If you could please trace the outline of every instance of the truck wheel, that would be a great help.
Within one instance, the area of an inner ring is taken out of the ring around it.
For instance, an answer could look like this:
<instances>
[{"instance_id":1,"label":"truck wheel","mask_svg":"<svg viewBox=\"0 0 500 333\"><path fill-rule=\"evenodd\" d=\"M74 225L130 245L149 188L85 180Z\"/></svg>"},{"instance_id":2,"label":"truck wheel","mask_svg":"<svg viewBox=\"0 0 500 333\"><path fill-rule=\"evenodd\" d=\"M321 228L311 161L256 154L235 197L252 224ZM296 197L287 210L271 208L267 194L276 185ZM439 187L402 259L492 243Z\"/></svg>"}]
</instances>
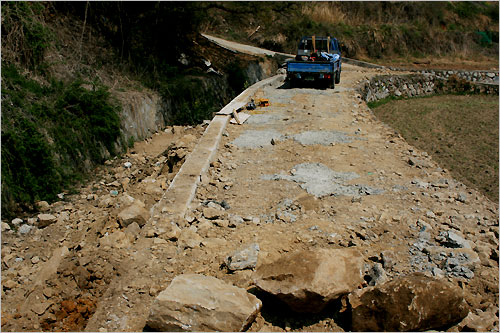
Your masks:
<instances>
[{"instance_id":1,"label":"truck wheel","mask_svg":"<svg viewBox=\"0 0 500 333\"><path fill-rule=\"evenodd\" d=\"M341 71L338 71L335 76L335 83L337 84L341 83L340 82Z\"/></svg>"},{"instance_id":2,"label":"truck wheel","mask_svg":"<svg viewBox=\"0 0 500 333\"><path fill-rule=\"evenodd\" d=\"M335 87L336 80L335 78L331 78L333 79L329 80L329 87L332 89L336 88Z\"/></svg>"}]
</instances>

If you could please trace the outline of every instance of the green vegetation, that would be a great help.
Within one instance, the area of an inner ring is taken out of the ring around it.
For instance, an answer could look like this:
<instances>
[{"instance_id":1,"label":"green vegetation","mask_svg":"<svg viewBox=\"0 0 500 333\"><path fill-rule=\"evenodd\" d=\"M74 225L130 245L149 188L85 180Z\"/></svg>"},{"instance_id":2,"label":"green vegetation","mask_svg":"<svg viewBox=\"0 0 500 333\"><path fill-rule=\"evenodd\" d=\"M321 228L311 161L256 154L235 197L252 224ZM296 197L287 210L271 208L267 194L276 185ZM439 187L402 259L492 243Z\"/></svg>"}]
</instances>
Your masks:
<instances>
[{"instance_id":1,"label":"green vegetation","mask_svg":"<svg viewBox=\"0 0 500 333\"><path fill-rule=\"evenodd\" d=\"M48 85L43 85L20 74L15 65L2 63L2 126L1 130L2 150L1 160L2 170L2 215L7 216L12 213L14 203L32 203L38 200L55 200L58 193L82 178L91 166L104 160L105 151L112 154L117 153L114 146L120 135L118 109L112 102L106 88L98 85L91 87L84 82L79 80L66 84L60 81L51 81Z\"/></svg>"},{"instance_id":2,"label":"green vegetation","mask_svg":"<svg viewBox=\"0 0 500 333\"><path fill-rule=\"evenodd\" d=\"M441 166L450 170L456 178L469 186L475 187L493 201L498 202L499 174L498 166L499 154L499 124L498 117L499 103L498 96L470 95L443 95L423 98L396 100L373 106L375 114L383 121L387 123L400 133L410 144L428 152Z\"/></svg>"},{"instance_id":3,"label":"green vegetation","mask_svg":"<svg viewBox=\"0 0 500 333\"><path fill-rule=\"evenodd\" d=\"M1 9L2 17L2 46L7 45L14 47L7 47L7 52L2 55L2 60L18 61L28 66L32 69L40 69L45 51L50 44L54 39L54 35L46 26L42 18L46 8L43 4L36 2L9 1L2 3Z\"/></svg>"}]
</instances>

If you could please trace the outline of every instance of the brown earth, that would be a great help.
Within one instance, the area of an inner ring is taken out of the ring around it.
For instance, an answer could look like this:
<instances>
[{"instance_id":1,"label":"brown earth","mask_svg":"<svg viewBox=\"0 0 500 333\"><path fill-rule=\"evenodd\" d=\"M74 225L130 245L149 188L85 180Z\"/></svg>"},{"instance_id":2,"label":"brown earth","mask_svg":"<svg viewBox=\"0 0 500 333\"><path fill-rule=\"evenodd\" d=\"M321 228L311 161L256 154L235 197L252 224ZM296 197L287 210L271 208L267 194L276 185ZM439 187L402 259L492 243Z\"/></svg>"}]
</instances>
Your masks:
<instances>
[{"instance_id":1,"label":"brown earth","mask_svg":"<svg viewBox=\"0 0 500 333\"><path fill-rule=\"evenodd\" d=\"M244 126L228 125L215 159L200 185L186 217L187 227L181 229L174 226L161 236L145 237L135 223L124 229L119 223L118 214L133 201L142 201L147 211L159 200L186 156L194 147L204 128L174 128L174 134L159 133L149 140L139 143L121 159L109 161L95 172L96 179L83 187L78 195L67 195L47 210L59 220L43 229L33 229L26 235L6 231L2 233L2 331L70 330L115 331L139 331L143 329L153 300L178 274L195 273L213 276L248 290L253 291L253 270L229 272L223 266L226 256L246 243L259 243L258 265L273 262L285 253L301 250L354 247L362 254L368 266L383 262L388 279L420 271L432 275L444 275L465 291L468 303L475 312L498 308L498 205L474 190L455 180L426 153L411 146L390 128L376 119L354 89L359 82L381 72L343 65L342 82L334 90L312 88L290 89L285 85L263 88L255 94L255 98L269 98L271 105L266 108L257 108ZM312 315L296 315L274 300L261 295L264 307L249 331L339 331L350 328L343 304L334 304L323 313ZM454 275L416 244L424 242L426 251L437 249L454 255L455 250L445 247L440 239L440 232L458 232L471 246L470 255L479 257L478 263L465 262L474 276ZM315 174L311 169L302 170L300 165L305 163L325 166ZM204 210L209 204L220 210L219 217L209 216ZM315 179L333 174L338 176L315 183ZM68 252L60 261L56 251Z\"/></svg>"},{"instance_id":2,"label":"brown earth","mask_svg":"<svg viewBox=\"0 0 500 333\"><path fill-rule=\"evenodd\" d=\"M498 143L499 136L498 115L498 96L470 95L458 96L451 95L395 101L390 102L374 109L375 114L383 121L389 124L398 131L411 144L431 154L438 162L451 171L454 176L468 185L476 188L493 201L498 203L498 158L499 154Z\"/></svg>"}]
</instances>

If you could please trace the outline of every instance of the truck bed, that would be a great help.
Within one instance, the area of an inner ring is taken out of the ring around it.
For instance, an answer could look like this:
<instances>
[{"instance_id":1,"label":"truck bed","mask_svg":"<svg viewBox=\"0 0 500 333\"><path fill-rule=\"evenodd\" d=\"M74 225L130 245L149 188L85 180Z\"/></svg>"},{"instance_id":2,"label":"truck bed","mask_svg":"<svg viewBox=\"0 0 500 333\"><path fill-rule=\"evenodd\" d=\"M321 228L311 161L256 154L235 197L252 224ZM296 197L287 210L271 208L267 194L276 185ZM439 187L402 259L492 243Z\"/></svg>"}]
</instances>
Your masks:
<instances>
[{"instance_id":1,"label":"truck bed","mask_svg":"<svg viewBox=\"0 0 500 333\"><path fill-rule=\"evenodd\" d=\"M287 67L288 72L297 72L318 73L333 73L334 69L334 63L327 61L289 61Z\"/></svg>"}]
</instances>

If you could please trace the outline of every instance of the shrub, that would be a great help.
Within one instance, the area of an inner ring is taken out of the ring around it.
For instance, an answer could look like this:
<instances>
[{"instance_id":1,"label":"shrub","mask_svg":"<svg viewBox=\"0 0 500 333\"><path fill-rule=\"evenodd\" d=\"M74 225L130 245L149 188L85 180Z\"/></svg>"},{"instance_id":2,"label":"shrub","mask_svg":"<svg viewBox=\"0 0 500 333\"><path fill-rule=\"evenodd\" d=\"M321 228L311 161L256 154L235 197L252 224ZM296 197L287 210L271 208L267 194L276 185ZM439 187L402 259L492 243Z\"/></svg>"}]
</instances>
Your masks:
<instances>
[{"instance_id":1,"label":"shrub","mask_svg":"<svg viewBox=\"0 0 500 333\"><path fill-rule=\"evenodd\" d=\"M114 146L120 135L118 109L112 101L106 88L101 86L95 86L86 90L84 81L76 81L68 84L58 81L52 81L50 85L44 86L21 75L14 65L3 63L2 68L2 126L1 130L2 148L1 160L2 164L2 215L7 216L13 213L14 202L28 204L38 200L54 201L58 192L82 179L90 165L104 161L105 150L112 154L116 153ZM84 160L90 161L86 168Z\"/></svg>"}]
</instances>

